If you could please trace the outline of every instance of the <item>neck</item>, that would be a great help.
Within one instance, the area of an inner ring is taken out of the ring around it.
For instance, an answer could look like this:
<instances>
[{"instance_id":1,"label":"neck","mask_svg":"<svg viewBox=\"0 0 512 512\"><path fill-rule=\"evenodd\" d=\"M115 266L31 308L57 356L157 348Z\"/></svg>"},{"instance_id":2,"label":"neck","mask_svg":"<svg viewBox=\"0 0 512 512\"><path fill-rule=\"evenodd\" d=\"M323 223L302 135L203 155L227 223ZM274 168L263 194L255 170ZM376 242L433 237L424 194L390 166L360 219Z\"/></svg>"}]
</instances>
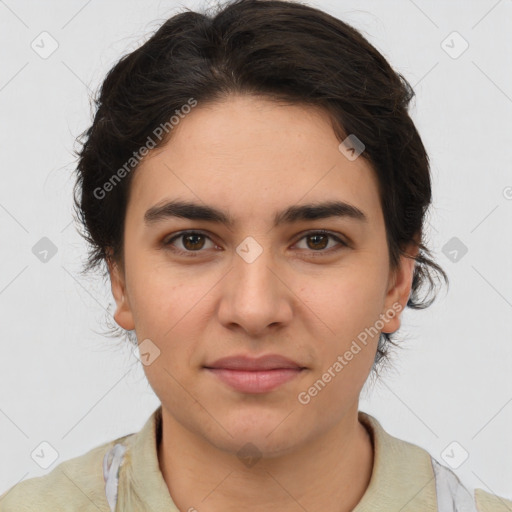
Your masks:
<instances>
[{"instance_id":1,"label":"neck","mask_svg":"<svg viewBox=\"0 0 512 512\"><path fill-rule=\"evenodd\" d=\"M180 510L194 512L226 512L244 510L249 502L253 512L296 511L301 507L309 512L331 511L350 512L362 498L369 484L373 467L373 448L371 436L358 419L358 403L326 434L309 441L283 456L268 458L263 455L255 464L245 468L236 453L222 451L183 427L162 408L162 438L157 450L161 471L174 503Z\"/></svg>"}]
</instances>

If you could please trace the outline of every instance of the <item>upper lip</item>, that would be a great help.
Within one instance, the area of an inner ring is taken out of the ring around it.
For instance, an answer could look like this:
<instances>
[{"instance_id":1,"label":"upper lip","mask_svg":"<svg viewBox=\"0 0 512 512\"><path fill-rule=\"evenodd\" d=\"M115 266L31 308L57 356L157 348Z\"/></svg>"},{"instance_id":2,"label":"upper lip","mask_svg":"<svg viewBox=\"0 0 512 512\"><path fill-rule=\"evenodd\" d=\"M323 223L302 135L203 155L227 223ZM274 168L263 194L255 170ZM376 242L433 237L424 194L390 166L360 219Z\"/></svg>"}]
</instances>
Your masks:
<instances>
[{"instance_id":1,"label":"upper lip","mask_svg":"<svg viewBox=\"0 0 512 512\"><path fill-rule=\"evenodd\" d=\"M212 363L204 366L205 368L216 369L223 369L251 371L281 369L302 369L303 367L297 363L283 356L275 354L271 354L255 358L244 355L240 355L221 358Z\"/></svg>"}]
</instances>

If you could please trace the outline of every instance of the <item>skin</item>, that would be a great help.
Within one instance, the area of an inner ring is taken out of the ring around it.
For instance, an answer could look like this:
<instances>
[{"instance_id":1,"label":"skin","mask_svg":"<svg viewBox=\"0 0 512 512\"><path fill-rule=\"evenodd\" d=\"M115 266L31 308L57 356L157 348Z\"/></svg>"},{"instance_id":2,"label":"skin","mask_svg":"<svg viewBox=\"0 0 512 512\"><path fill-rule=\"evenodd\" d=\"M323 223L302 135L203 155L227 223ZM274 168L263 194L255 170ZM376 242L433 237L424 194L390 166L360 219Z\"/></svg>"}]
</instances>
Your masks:
<instances>
[{"instance_id":1,"label":"skin","mask_svg":"<svg viewBox=\"0 0 512 512\"><path fill-rule=\"evenodd\" d=\"M370 436L358 419L359 395L373 363L379 335L369 339L367 344L306 406L297 401L298 393L308 390L366 328L397 304L405 308L411 289L415 260L403 257L398 271L390 271L384 221L374 171L362 157L350 162L342 153L326 113L311 106L283 105L255 96L230 96L223 101L195 107L172 132L172 137L162 149L153 150L141 163L133 178L125 220L124 263L109 262L112 290L117 306L114 318L123 329L135 329L139 342L148 338L159 348L161 355L143 369L163 408L162 441L158 448L160 468L176 506L183 511L240 511L249 504L252 511L343 511L353 510L369 485L373 464L373 450ZM267 394L249 394L235 391L202 367L218 358L243 353L255 357L274 352L308 367L295 378ZM144 221L145 210L166 199L192 200L228 211L236 221L232 230L222 223L172 218L147 226ZM369 219L365 224L349 218L316 219L272 228L274 212L289 206L328 200L343 200L361 209ZM264 251L250 264L235 251L247 236L253 237ZM238 458L237 451L250 441L262 456L251 468ZM191 229L204 231L207 236L188 242L182 237L165 247L172 234ZM334 239L316 240L305 234L323 228L349 243L346 248ZM401 325L398 314L381 330L394 333ZM194 253L196 257L176 254L171 247Z\"/></svg>"}]
</instances>

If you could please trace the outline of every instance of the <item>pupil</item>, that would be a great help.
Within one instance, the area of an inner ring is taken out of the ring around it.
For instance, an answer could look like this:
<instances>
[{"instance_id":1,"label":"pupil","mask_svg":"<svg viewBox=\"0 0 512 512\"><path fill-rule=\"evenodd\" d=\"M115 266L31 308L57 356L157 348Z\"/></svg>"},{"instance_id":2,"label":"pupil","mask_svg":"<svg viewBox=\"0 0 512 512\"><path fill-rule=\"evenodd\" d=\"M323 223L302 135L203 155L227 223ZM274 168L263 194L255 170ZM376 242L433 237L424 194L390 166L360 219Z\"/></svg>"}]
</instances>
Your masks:
<instances>
[{"instance_id":1,"label":"pupil","mask_svg":"<svg viewBox=\"0 0 512 512\"><path fill-rule=\"evenodd\" d=\"M316 246L318 247L315 248L321 248L319 249L325 248L327 244L325 242L327 241L327 237L324 235L312 235L308 238L313 239L323 238L324 242L321 247Z\"/></svg>"},{"instance_id":2,"label":"pupil","mask_svg":"<svg viewBox=\"0 0 512 512\"><path fill-rule=\"evenodd\" d=\"M193 249L202 248L200 247L196 247L197 243L197 239L202 237L202 235L197 235L191 234L193 235L189 235L185 236L185 241L184 245L189 249ZM191 239L196 239L196 242L192 242L192 247L190 247L190 243L189 245L187 241Z\"/></svg>"}]
</instances>

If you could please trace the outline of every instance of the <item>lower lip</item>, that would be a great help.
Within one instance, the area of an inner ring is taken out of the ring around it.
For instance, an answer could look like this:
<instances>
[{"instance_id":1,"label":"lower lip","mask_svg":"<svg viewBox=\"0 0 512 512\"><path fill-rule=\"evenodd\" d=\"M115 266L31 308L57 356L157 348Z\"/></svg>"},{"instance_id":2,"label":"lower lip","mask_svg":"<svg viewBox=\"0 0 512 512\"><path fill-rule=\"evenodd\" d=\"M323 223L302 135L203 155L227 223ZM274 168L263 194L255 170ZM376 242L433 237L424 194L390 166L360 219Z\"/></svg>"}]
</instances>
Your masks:
<instances>
[{"instance_id":1,"label":"lower lip","mask_svg":"<svg viewBox=\"0 0 512 512\"><path fill-rule=\"evenodd\" d=\"M207 370L214 374L222 381L239 392L248 393L263 393L268 392L280 386L298 376L303 371L299 368L295 369L289 368L276 369L272 370L253 371L233 370L227 369L207 368Z\"/></svg>"}]
</instances>

